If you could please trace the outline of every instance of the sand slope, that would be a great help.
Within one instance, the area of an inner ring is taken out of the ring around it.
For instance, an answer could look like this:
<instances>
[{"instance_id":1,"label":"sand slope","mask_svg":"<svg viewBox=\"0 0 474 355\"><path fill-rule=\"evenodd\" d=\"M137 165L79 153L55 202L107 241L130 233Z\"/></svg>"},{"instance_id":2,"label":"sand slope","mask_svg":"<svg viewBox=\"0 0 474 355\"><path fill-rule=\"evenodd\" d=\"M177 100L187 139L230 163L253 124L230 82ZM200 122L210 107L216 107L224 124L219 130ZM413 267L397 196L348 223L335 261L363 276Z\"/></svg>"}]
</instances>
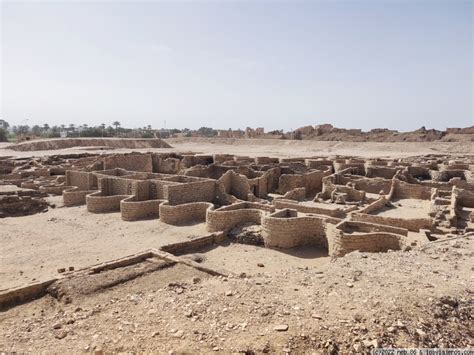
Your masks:
<instances>
[{"instance_id":1,"label":"sand slope","mask_svg":"<svg viewBox=\"0 0 474 355\"><path fill-rule=\"evenodd\" d=\"M18 151L27 151L50 150L63 149L75 147L98 147L121 148L127 148L131 149L140 148L172 148L169 144L160 139L145 139L123 138L58 138L60 139L37 140L24 142L7 146L7 149L10 149Z\"/></svg>"}]
</instances>

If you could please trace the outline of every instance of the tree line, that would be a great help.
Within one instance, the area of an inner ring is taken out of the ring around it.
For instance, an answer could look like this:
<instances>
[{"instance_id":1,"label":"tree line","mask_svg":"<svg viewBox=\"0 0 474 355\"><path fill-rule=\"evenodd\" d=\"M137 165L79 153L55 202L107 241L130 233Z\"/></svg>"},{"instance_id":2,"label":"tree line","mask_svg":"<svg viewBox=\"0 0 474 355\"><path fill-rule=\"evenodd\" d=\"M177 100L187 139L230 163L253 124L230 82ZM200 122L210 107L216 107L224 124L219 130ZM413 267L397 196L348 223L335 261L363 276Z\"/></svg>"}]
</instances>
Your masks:
<instances>
[{"instance_id":1,"label":"tree line","mask_svg":"<svg viewBox=\"0 0 474 355\"><path fill-rule=\"evenodd\" d=\"M179 129L159 130L153 129L151 124L138 129L124 128L118 120L107 126L104 122L97 126L90 126L86 124L79 125L71 124L67 125L63 124L50 126L49 124L37 125L30 126L25 124L11 126L6 120L0 118L0 142L15 141L24 137L54 138L58 138L62 136L73 137L124 137L147 138L161 137L166 138L174 134L181 133L186 137L190 137L194 135L206 137L212 137L217 136L217 130L209 127L202 127L196 130L186 129Z\"/></svg>"}]
</instances>

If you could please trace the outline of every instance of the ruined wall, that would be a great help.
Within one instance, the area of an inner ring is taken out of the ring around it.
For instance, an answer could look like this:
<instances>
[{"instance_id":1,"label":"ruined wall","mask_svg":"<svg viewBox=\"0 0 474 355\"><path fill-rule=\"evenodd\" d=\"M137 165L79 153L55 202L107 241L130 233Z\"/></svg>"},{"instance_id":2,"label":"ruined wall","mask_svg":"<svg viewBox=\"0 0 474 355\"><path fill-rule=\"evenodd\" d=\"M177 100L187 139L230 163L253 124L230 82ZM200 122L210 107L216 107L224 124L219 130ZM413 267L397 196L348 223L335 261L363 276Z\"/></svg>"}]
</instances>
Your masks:
<instances>
[{"instance_id":1,"label":"ruined wall","mask_svg":"<svg viewBox=\"0 0 474 355\"><path fill-rule=\"evenodd\" d=\"M79 188L79 190L94 190L92 189L98 185L94 184L97 180L93 178L93 173L89 172L77 171L68 170L65 174L66 178L66 186L75 186Z\"/></svg>"},{"instance_id":2,"label":"ruined wall","mask_svg":"<svg viewBox=\"0 0 474 355\"><path fill-rule=\"evenodd\" d=\"M86 196L86 201L87 211L93 213L101 213L119 211L120 209L120 201L125 198L129 197L129 195L121 195L103 196L100 191L92 193Z\"/></svg>"},{"instance_id":3,"label":"ruined wall","mask_svg":"<svg viewBox=\"0 0 474 355\"><path fill-rule=\"evenodd\" d=\"M317 206L309 206L301 204L291 200L281 199L275 199L272 204L278 209L283 209L288 208L297 210L298 212L325 215L334 217L343 218L347 215L343 208L325 208Z\"/></svg>"},{"instance_id":4,"label":"ruined wall","mask_svg":"<svg viewBox=\"0 0 474 355\"><path fill-rule=\"evenodd\" d=\"M86 204L86 196L89 194L96 192L98 190L81 190L80 191L78 187L73 187L63 191L63 202L66 207L68 207L82 205Z\"/></svg>"},{"instance_id":5,"label":"ruined wall","mask_svg":"<svg viewBox=\"0 0 474 355\"><path fill-rule=\"evenodd\" d=\"M242 202L216 209L211 209L207 210L206 223L207 230L211 232L220 231L227 231L239 224L248 222L256 224L261 224L261 217L267 212L274 212L274 207L270 205L265 205L257 203L247 202Z\"/></svg>"},{"instance_id":6,"label":"ruined wall","mask_svg":"<svg viewBox=\"0 0 474 355\"><path fill-rule=\"evenodd\" d=\"M397 227L407 229L410 231L417 232L421 229L426 229L431 230L433 226L433 220L430 218L418 218L406 219L390 217L386 217L361 213L353 213L351 216L354 221L366 222L371 223Z\"/></svg>"},{"instance_id":7,"label":"ruined wall","mask_svg":"<svg viewBox=\"0 0 474 355\"><path fill-rule=\"evenodd\" d=\"M380 210L386 206L388 202L389 202L387 198L383 197L382 197L371 203L367 206L359 210L359 213L370 214Z\"/></svg>"},{"instance_id":8,"label":"ruined wall","mask_svg":"<svg viewBox=\"0 0 474 355\"><path fill-rule=\"evenodd\" d=\"M410 184L395 178L394 181L395 187L394 191L393 198L398 199L414 199L429 200L431 195L431 186L426 186L415 184Z\"/></svg>"},{"instance_id":9,"label":"ruined wall","mask_svg":"<svg viewBox=\"0 0 474 355\"><path fill-rule=\"evenodd\" d=\"M194 182L177 184L173 185L166 185L163 187L164 195L164 199L168 200L170 205L177 205L185 203L202 201L203 202L209 202L213 201L216 195L216 184L214 180L203 180Z\"/></svg>"},{"instance_id":10,"label":"ruined wall","mask_svg":"<svg viewBox=\"0 0 474 355\"><path fill-rule=\"evenodd\" d=\"M213 207L212 203L202 202L196 202L188 203L177 205L171 205L167 202L164 202L159 205L159 215L162 222L173 225L183 225L191 223L202 222L206 221L206 213L207 209Z\"/></svg>"},{"instance_id":11,"label":"ruined wall","mask_svg":"<svg viewBox=\"0 0 474 355\"><path fill-rule=\"evenodd\" d=\"M264 243L266 247L285 248L290 248L308 244L327 247L327 241L325 235L325 224L324 219L317 217L298 217L296 210L285 209L264 217L262 222Z\"/></svg>"},{"instance_id":12,"label":"ruined wall","mask_svg":"<svg viewBox=\"0 0 474 355\"><path fill-rule=\"evenodd\" d=\"M327 225L327 234L329 255L339 257L356 250L363 252L385 252L389 250L400 250L407 246L408 243L406 238L407 232L406 230L385 226L380 226L372 224L348 221L344 221L337 225ZM355 231L358 233L353 233Z\"/></svg>"},{"instance_id":13,"label":"ruined wall","mask_svg":"<svg viewBox=\"0 0 474 355\"><path fill-rule=\"evenodd\" d=\"M104 157L104 169L107 170L117 168L121 168L126 170L133 171L152 172L153 170L152 158L151 154L135 154L117 154Z\"/></svg>"},{"instance_id":14,"label":"ruined wall","mask_svg":"<svg viewBox=\"0 0 474 355\"><path fill-rule=\"evenodd\" d=\"M351 175L339 175L339 179L338 184L345 185L349 182L353 184L357 190L361 190L370 193L379 194L380 191L382 191L386 194L389 194L392 182L391 178L390 180L382 178L370 178L362 177Z\"/></svg>"},{"instance_id":15,"label":"ruined wall","mask_svg":"<svg viewBox=\"0 0 474 355\"><path fill-rule=\"evenodd\" d=\"M473 192L466 190L461 189L453 188L453 193L456 197L456 203L461 206L466 207L474 208L474 192Z\"/></svg>"},{"instance_id":16,"label":"ruined wall","mask_svg":"<svg viewBox=\"0 0 474 355\"><path fill-rule=\"evenodd\" d=\"M307 173L301 174L282 174L279 179L278 190L280 194L284 194L288 192L297 188L305 187L306 189L307 196L314 196L318 192L322 191L322 185L323 177L330 175L330 170L324 171L315 170Z\"/></svg>"},{"instance_id":17,"label":"ruined wall","mask_svg":"<svg viewBox=\"0 0 474 355\"><path fill-rule=\"evenodd\" d=\"M144 201L140 200L137 200L136 196L131 196L120 201L121 218L126 221L132 221L147 218L159 218L159 205L166 200L148 200Z\"/></svg>"}]
</instances>

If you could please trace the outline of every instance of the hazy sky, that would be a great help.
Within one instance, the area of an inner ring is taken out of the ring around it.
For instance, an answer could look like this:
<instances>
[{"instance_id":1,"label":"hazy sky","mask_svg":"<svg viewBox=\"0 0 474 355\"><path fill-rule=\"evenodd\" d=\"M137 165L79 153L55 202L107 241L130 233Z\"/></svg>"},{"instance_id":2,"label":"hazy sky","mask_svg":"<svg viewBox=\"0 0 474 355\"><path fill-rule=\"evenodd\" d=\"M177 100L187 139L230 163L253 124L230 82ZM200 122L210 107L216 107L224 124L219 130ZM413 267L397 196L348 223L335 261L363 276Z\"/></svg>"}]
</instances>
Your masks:
<instances>
[{"instance_id":1,"label":"hazy sky","mask_svg":"<svg viewBox=\"0 0 474 355\"><path fill-rule=\"evenodd\" d=\"M150 124L154 127L178 128L208 126L225 129L263 126L267 129L288 129L328 122L340 127L369 129L377 126L409 131L423 125L433 128L474 125L473 73L474 69L473 34L474 1L289 1L255 1L223 2L218 1L168 2L161 1L131 2L11 1L1 3L1 87L0 116L12 124L29 123L108 125L117 120L127 127L140 127Z\"/></svg>"}]
</instances>

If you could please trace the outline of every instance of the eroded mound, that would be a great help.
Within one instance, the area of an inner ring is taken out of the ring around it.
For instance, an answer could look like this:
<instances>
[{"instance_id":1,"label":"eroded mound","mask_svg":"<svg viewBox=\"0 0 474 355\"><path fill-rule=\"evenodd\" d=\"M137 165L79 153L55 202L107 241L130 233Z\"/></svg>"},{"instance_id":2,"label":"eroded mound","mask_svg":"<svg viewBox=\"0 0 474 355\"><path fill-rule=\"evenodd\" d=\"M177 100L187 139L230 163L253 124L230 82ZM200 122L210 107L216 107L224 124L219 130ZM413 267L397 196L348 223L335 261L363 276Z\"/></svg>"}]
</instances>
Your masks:
<instances>
[{"instance_id":1,"label":"eroded mound","mask_svg":"<svg viewBox=\"0 0 474 355\"><path fill-rule=\"evenodd\" d=\"M41 140L24 142L8 146L8 149L19 151L26 151L49 150L63 149L75 147L99 147L122 148L134 149L143 148L172 148L169 144L160 139L135 139L113 138L68 138L62 139Z\"/></svg>"}]
</instances>

